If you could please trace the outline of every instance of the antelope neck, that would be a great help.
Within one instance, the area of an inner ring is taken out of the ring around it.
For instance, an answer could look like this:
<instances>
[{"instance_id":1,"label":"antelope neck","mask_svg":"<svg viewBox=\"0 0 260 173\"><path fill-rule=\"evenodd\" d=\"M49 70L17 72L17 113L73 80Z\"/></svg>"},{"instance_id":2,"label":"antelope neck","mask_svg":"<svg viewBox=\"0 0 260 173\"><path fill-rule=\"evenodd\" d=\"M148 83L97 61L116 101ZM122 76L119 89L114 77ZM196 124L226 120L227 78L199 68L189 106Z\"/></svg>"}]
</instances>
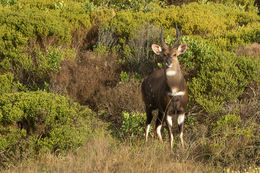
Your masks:
<instances>
[{"instance_id":1,"label":"antelope neck","mask_svg":"<svg viewBox=\"0 0 260 173\"><path fill-rule=\"evenodd\" d=\"M165 69L166 73L166 78L169 89L170 87L171 93L171 94L176 95L179 91L180 93L180 87L179 85L182 78L182 74L181 72L179 63L177 58L173 60L172 63L171 67L169 67Z\"/></svg>"},{"instance_id":2,"label":"antelope neck","mask_svg":"<svg viewBox=\"0 0 260 173\"><path fill-rule=\"evenodd\" d=\"M169 66L171 67L166 68L166 74L167 80L172 80L170 79L174 78L178 77L181 72L179 63L177 58L174 58L171 65Z\"/></svg>"}]
</instances>

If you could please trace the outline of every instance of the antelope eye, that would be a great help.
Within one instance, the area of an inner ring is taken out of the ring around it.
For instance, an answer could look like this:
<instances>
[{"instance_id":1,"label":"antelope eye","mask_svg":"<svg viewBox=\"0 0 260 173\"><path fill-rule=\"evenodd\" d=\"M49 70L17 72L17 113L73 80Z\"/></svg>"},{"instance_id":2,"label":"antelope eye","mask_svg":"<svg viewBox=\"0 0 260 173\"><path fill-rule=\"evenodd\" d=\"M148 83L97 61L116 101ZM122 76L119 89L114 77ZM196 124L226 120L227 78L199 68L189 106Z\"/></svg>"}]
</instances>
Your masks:
<instances>
[{"instance_id":1,"label":"antelope eye","mask_svg":"<svg viewBox=\"0 0 260 173\"><path fill-rule=\"evenodd\" d=\"M172 55L175 56L176 56L176 52L175 54Z\"/></svg>"}]
</instances>

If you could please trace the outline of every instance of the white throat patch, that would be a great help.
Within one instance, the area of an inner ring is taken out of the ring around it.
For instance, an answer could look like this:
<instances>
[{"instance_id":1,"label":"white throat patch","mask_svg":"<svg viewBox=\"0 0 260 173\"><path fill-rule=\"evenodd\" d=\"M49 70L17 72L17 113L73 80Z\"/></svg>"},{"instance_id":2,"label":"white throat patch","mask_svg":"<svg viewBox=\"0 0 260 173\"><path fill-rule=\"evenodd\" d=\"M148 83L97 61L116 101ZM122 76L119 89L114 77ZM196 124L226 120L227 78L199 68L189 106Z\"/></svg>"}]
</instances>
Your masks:
<instances>
[{"instance_id":1,"label":"white throat patch","mask_svg":"<svg viewBox=\"0 0 260 173\"><path fill-rule=\"evenodd\" d=\"M173 96L181 96L185 95L185 91L179 91L179 93L177 88L172 88L170 93L168 93L168 95Z\"/></svg>"},{"instance_id":2,"label":"white throat patch","mask_svg":"<svg viewBox=\"0 0 260 173\"><path fill-rule=\"evenodd\" d=\"M172 76L176 75L177 72L172 70L170 70L166 72L167 77L168 76Z\"/></svg>"}]
</instances>

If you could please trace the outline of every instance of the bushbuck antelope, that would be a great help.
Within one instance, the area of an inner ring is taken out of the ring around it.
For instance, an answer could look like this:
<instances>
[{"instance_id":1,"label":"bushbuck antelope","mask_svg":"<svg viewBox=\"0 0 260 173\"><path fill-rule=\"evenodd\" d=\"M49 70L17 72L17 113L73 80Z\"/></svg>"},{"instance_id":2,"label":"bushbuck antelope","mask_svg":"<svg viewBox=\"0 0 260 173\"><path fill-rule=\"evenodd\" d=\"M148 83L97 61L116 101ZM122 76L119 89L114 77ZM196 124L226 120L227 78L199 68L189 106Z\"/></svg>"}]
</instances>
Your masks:
<instances>
[{"instance_id":1,"label":"bushbuck antelope","mask_svg":"<svg viewBox=\"0 0 260 173\"><path fill-rule=\"evenodd\" d=\"M185 112L188 100L188 93L187 89L186 82L181 71L178 59L178 55L183 54L187 48L187 44L182 44L179 46L180 35L176 26L176 32L177 40L172 47L168 47L163 39L163 28L161 31L161 41L162 49L159 45L153 44L152 49L155 54L165 57L166 67L162 69L155 71L143 81L141 88L142 92L143 100L145 104L146 114L147 118L146 123L145 137L147 143L150 126L153 116L151 111L158 109L158 116L156 120L156 131L159 138L162 143L161 128L165 117L167 122L170 140L170 146L172 150L173 144L173 135L172 131L173 123L173 116L178 116L177 121L180 132L180 136L182 147L184 146L183 137L183 129L185 116Z\"/></svg>"}]
</instances>

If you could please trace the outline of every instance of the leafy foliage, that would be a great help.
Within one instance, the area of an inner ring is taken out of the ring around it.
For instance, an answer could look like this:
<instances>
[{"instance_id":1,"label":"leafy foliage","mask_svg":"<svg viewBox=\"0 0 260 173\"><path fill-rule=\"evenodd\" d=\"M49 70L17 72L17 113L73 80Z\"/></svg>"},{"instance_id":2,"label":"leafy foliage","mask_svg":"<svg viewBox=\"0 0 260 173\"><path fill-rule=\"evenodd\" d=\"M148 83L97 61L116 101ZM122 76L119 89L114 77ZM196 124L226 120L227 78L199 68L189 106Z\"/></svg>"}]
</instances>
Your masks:
<instances>
[{"instance_id":1,"label":"leafy foliage","mask_svg":"<svg viewBox=\"0 0 260 173\"><path fill-rule=\"evenodd\" d=\"M4 6L8 5L12 5L18 2L20 0L1 0L0 3L1 4Z\"/></svg>"},{"instance_id":2,"label":"leafy foliage","mask_svg":"<svg viewBox=\"0 0 260 173\"><path fill-rule=\"evenodd\" d=\"M155 8L157 8L153 6L158 6L158 0L123 0L104 0L106 1L91 0L93 3L99 6L106 6L108 7L122 10L122 9L126 10L141 11L145 12L153 10Z\"/></svg>"},{"instance_id":3,"label":"leafy foliage","mask_svg":"<svg viewBox=\"0 0 260 173\"><path fill-rule=\"evenodd\" d=\"M1 153L0 166L7 166L21 159L26 156L30 157L30 155L48 151L59 153L64 153L70 149L74 149L84 144L91 134L91 129L90 122L93 115L92 111L85 107L80 106L67 98L60 96L38 91L40 92L30 92L26 93L22 92L0 95L0 149Z\"/></svg>"},{"instance_id":4,"label":"leafy foliage","mask_svg":"<svg viewBox=\"0 0 260 173\"><path fill-rule=\"evenodd\" d=\"M211 135L212 134L211 142L209 142L210 152L212 152L212 159L216 162L224 162L228 164L236 162L240 162L242 160L246 160L243 162L249 162L246 164L250 164L250 162L255 162L254 158L257 158L257 153L254 149L254 144L257 140L257 137L255 135L257 131L257 127L255 124L247 125L243 125L240 117L233 114L228 114L221 117L217 122L212 124L213 127ZM248 148L252 147L252 149Z\"/></svg>"},{"instance_id":5,"label":"leafy foliage","mask_svg":"<svg viewBox=\"0 0 260 173\"><path fill-rule=\"evenodd\" d=\"M145 121L146 117L145 114L139 113L134 113L122 112L122 124L120 130L120 137L125 139L129 138L133 138L142 137L144 136L145 128Z\"/></svg>"},{"instance_id":6,"label":"leafy foliage","mask_svg":"<svg viewBox=\"0 0 260 173\"><path fill-rule=\"evenodd\" d=\"M24 91L26 90L24 86L18 82L16 82L14 81L14 77L12 73L4 73L6 74L0 75L0 95L1 95L5 93L10 93L20 91Z\"/></svg>"},{"instance_id":7,"label":"leafy foliage","mask_svg":"<svg viewBox=\"0 0 260 173\"><path fill-rule=\"evenodd\" d=\"M231 100L235 99L243 93L244 89L252 80L256 80L257 76L257 70L260 66L259 61L245 57L241 56L237 57L235 54L224 51L220 51L211 46L200 39L186 37L182 40L190 46L186 53L181 59L187 67L191 69L194 76L188 84L191 95L194 100L200 105L209 113L215 113L219 111L223 105L224 101Z\"/></svg>"}]
</instances>

